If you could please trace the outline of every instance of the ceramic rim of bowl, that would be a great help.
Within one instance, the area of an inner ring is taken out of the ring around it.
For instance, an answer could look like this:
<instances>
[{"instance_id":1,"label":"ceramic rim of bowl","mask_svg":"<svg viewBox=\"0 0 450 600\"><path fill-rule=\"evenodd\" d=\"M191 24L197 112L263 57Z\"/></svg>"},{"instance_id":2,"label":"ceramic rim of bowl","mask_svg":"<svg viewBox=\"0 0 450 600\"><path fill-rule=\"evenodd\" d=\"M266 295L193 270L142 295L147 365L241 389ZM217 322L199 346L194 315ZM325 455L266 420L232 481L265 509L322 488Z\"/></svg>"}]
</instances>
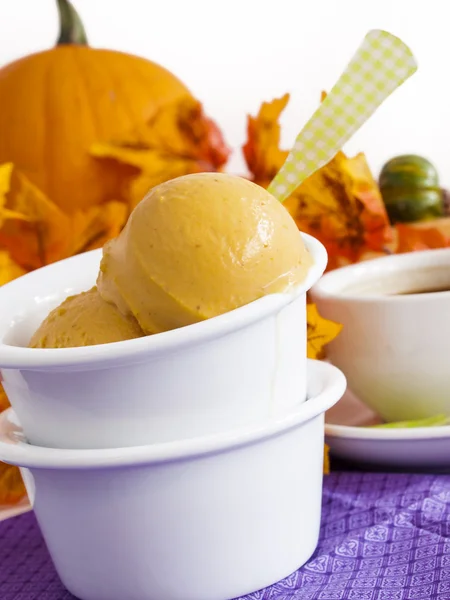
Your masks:
<instances>
[{"instance_id":1,"label":"ceramic rim of bowl","mask_svg":"<svg viewBox=\"0 0 450 600\"><path fill-rule=\"evenodd\" d=\"M422 301L425 296L428 301L436 298L437 293L432 290L420 293L404 292L400 294L363 293L348 288L351 284L364 283L401 272L413 272L417 269L424 269L433 266L450 268L450 248L442 248L442 249L426 250L381 257L342 267L325 274L320 280L313 285L310 292L313 300L318 299L332 299L338 302L353 303L409 303ZM450 291L439 291L439 296L450 295Z\"/></svg>"}]
</instances>

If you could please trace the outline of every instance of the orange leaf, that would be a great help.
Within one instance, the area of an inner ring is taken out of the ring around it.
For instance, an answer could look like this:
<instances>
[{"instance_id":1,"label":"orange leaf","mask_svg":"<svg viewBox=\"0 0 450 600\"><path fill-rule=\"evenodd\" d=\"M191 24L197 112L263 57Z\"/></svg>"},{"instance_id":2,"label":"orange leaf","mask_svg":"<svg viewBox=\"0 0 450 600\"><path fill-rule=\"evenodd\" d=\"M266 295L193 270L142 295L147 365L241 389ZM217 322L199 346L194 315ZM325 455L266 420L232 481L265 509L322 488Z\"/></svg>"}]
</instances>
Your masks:
<instances>
[{"instance_id":1,"label":"orange leaf","mask_svg":"<svg viewBox=\"0 0 450 600\"><path fill-rule=\"evenodd\" d=\"M158 184L178 176L196 172L217 171L227 162L229 151L216 124L204 115L202 105L193 98L184 97L176 102L161 108L151 120L137 132L130 132L129 138L108 143L97 143L91 149L91 154L101 160L113 160L135 169L135 175L130 178L130 200L132 208L145 196L149 189Z\"/></svg>"},{"instance_id":2,"label":"orange leaf","mask_svg":"<svg viewBox=\"0 0 450 600\"><path fill-rule=\"evenodd\" d=\"M11 185L11 177L13 169L14 168L12 163L5 163L0 165L0 227L3 225L4 221L11 218L20 219L24 219L24 216L17 212L6 208L7 195L10 191Z\"/></svg>"},{"instance_id":3,"label":"orange leaf","mask_svg":"<svg viewBox=\"0 0 450 600\"><path fill-rule=\"evenodd\" d=\"M391 239L391 230L386 211L378 187L373 179L363 153L349 159L343 152L339 152L334 159L307 179L285 203L286 207L297 222L298 228L315 236L326 246L329 256L329 269L340 265L340 260L344 259L348 262L357 262L366 251L383 252Z\"/></svg>"},{"instance_id":4,"label":"orange leaf","mask_svg":"<svg viewBox=\"0 0 450 600\"><path fill-rule=\"evenodd\" d=\"M17 503L26 496L26 490L18 467L0 462L0 505L9 505Z\"/></svg>"},{"instance_id":5,"label":"orange leaf","mask_svg":"<svg viewBox=\"0 0 450 600\"><path fill-rule=\"evenodd\" d=\"M285 94L282 98L276 99L269 103L264 102L261 107L256 117L248 116L247 133L247 141L243 147L243 152L248 168L252 174L253 181L265 187L267 187L286 159L288 152L279 148L280 140L280 132L279 117L289 101L289 94Z\"/></svg>"},{"instance_id":6,"label":"orange leaf","mask_svg":"<svg viewBox=\"0 0 450 600\"><path fill-rule=\"evenodd\" d=\"M10 407L9 399L8 398L4 389L2 385L0 383L0 413Z\"/></svg>"},{"instance_id":7,"label":"orange leaf","mask_svg":"<svg viewBox=\"0 0 450 600\"><path fill-rule=\"evenodd\" d=\"M323 471L324 475L328 475L330 472L330 460L329 451L330 451L329 447L325 444L324 447L324 460Z\"/></svg>"},{"instance_id":8,"label":"orange leaf","mask_svg":"<svg viewBox=\"0 0 450 600\"><path fill-rule=\"evenodd\" d=\"M321 359L325 357L325 346L330 342L337 337L342 328L342 325L326 319L320 315L315 304L309 303L307 305L307 356L311 359Z\"/></svg>"},{"instance_id":9,"label":"orange leaf","mask_svg":"<svg viewBox=\"0 0 450 600\"><path fill-rule=\"evenodd\" d=\"M14 262L8 252L0 250L0 285L7 283L23 275L26 271L20 267L17 263Z\"/></svg>"},{"instance_id":10,"label":"orange leaf","mask_svg":"<svg viewBox=\"0 0 450 600\"><path fill-rule=\"evenodd\" d=\"M18 502L27 494L18 467L13 466L0 462L0 505L14 504ZM0 412L9 408L10 404L2 385L0 383Z\"/></svg>"},{"instance_id":11,"label":"orange leaf","mask_svg":"<svg viewBox=\"0 0 450 600\"><path fill-rule=\"evenodd\" d=\"M4 192L0 196L4 208L8 211L7 220L0 221L0 245L8 251L13 261L26 270L30 270L58 260L66 255L69 227L69 218L44 195L41 191L11 164L3 165L0 171L0 187Z\"/></svg>"},{"instance_id":12,"label":"orange leaf","mask_svg":"<svg viewBox=\"0 0 450 600\"><path fill-rule=\"evenodd\" d=\"M333 160L310 177L286 200L284 204L296 221L299 229L315 236L326 246L329 256L328 269L338 266L343 262L356 262L368 251L383 252L391 239L391 229L379 189L362 154L349 158L341 151ZM280 138L279 118L290 97L286 95L279 99L263 104L256 118L248 117L248 139L243 149L245 158L253 180L266 188L282 165L288 153L279 148Z\"/></svg>"},{"instance_id":13,"label":"orange leaf","mask_svg":"<svg viewBox=\"0 0 450 600\"><path fill-rule=\"evenodd\" d=\"M0 245L7 250L0 252L0 285L28 271L81 252L100 247L111 238L117 236L127 219L129 210L123 202L111 201L68 216L57 207L33 184L18 170L11 165L0 165ZM12 209L6 214L2 214L2 208L7 210Z\"/></svg>"},{"instance_id":14,"label":"orange leaf","mask_svg":"<svg viewBox=\"0 0 450 600\"><path fill-rule=\"evenodd\" d=\"M394 228L397 234L397 244L396 253L403 253L421 250L443 248L450 246L450 240L438 229L434 227L423 227L419 228L414 226L398 223Z\"/></svg>"},{"instance_id":15,"label":"orange leaf","mask_svg":"<svg viewBox=\"0 0 450 600\"><path fill-rule=\"evenodd\" d=\"M121 202L112 201L102 205L92 207L84 211L79 211L72 215L71 222L71 245L69 251L70 255L79 253L102 247L107 241L115 237L119 234L127 219L129 212L127 205Z\"/></svg>"}]
</instances>

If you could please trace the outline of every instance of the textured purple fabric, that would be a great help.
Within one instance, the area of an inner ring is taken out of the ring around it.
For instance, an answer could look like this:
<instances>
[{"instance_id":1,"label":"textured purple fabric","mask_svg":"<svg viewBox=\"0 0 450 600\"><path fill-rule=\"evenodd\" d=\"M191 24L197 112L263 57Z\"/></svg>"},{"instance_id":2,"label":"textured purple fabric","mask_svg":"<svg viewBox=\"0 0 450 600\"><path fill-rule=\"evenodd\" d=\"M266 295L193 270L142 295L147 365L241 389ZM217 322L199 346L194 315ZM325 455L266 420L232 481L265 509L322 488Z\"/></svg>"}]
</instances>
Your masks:
<instances>
[{"instance_id":1,"label":"textured purple fabric","mask_svg":"<svg viewBox=\"0 0 450 600\"><path fill-rule=\"evenodd\" d=\"M408 600L450 599L450 475L436 475L366 474L356 473L334 473L325 478L321 538L315 555L303 568L274 586L247 596L245 600ZM74 600L60 583L51 563L33 514L29 513L0 523L0 600Z\"/></svg>"}]
</instances>

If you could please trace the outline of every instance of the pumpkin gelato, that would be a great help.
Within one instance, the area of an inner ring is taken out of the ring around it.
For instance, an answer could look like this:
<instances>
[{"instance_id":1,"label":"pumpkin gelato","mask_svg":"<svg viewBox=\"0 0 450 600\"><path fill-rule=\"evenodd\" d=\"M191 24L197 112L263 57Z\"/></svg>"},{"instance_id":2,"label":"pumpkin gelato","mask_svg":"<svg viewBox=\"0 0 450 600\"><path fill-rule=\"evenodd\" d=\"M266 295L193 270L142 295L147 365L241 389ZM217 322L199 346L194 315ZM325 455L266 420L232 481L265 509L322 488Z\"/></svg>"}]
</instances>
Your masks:
<instances>
[{"instance_id":1,"label":"pumpkin gelato","mask_svg":"<svg viewBox=\"0 0 450 600\"><path fill-rule=\"evenodd\" d=\"M95 287L90 290L67 298L62 304L50 313L31 338L29 346L33 348L62 348L84 346L114 342L140 337L144 335L136 321L131 317L124 317L115 306L104 301Z\"/></svg>"},{"instance_id":2,"label":"pumpkin gelato","mask_svg":"<svg viewBox=\"0 0 450 600\"><path fill-rule=\"evenodd\" d=\"M31 347L56 348L101 344L159 333L199 322L222 314L247 304L268 294L287 291L304 280L312 262L293 219L277 199L260 186L240 177L216 173L200 173L177 178L154 187L133 211L119 236L105 244L96 288L68 299L50 314L34 335L30 343Z\"/></svg>"},{"instance_id":3,"label":"pumpkin gelato","mask_svg":"<svg viewBox=\"0 0 450 600\"><path fill-rule=\"evenodd\" d=\"M295 222L280 202L263 188L241 177L216 173L199 173L180 177L154 187L133 211L124 229L118 237L105 245L97 285L103 299L117 306L123 314L133 316L146 334L157 333L192 324L230 311L271 293L282 292L304 280L311 264L311 258L304 245Z\"/></svg>"}]
</instances>

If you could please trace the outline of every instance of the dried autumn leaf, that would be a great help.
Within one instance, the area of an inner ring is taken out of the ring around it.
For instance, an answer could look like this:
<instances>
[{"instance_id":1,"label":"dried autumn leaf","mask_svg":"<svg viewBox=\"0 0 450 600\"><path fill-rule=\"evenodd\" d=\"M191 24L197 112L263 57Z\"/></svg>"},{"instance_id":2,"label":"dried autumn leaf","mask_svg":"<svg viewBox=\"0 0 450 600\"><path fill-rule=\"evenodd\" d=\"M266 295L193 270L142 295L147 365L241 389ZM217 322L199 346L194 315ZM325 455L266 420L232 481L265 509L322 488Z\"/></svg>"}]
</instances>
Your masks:
<instances>
[{"instance_id":1,"label":"dried autumn leaf","mask_svg":"<svg viewBox=\"0 0 450 600\"><path fill-rule=\"evenodd\" d=\"M84 211L79 211L72 215L71 222L71 244L69 250L70 255L76 254L101 247L109 240L117 236L120 232L128 217L129 211L127 205L121 202L112 201L102 205L92 207Z\"/></svg>"},{"instance_id":2,"label":"dried autumn leaf","mask_svg":"<svg viewBox=\"0 0 450 600\"><path fill-rule=\"evenodd\" d=\"M25 217L16 211L6 208L7 195L10 191L11 185L11 179L13 168L14 168L12 163L5 163L0 165L0 227L3 225L4 221L11 218L18 219L24 219Z\"/></svg>"},{"instance_id":3,"label":"dried autumn leaf","mask_svg":"<svg viewBox=\"0 0 450 600\"><path fill-rule=\"evenodd\" d=\"M366 251L384 252L392 236L391 229L379 189L372 176L363 153L349 159L343 152L339 152L334 159L307 179L285 203L286 207L296 221L299 229L313 235L323 243L329 254L328 270L338 266L344 262L357 262Z\"/></svg>"},{"instance_id":4,"label":"dried autumn leaf","mask_svg":"<svg viewBox=\"0 0 450 600\"><path fill-rule=\"evenodd\" d=\"M130 184L129 198L130 208L133 209L136 205L147 193L151 188L165 181L184 175L191 173L198 172L202 170L196 161L181 157L170 157L165 153L156 149L136 149L115 146L97 145L92 149L99 158L102 153L109 158L115 156L116 160L136 166L138 174Z\"/></svg>"},{"instance_id":5,"label":"dried autumn leaf","mask_svg":"<svg viewBox=\"0 0 450 600\"><path fill-rule=\"evenodd\" d=\"M129 212L128 206L122 202L112 201L77 212L69 216L65 214L57 207L19 171L11 165L0 165L0 172L0 204L0 244L5 250L0 253L0 285L28 271L81 252L100 247L111 238L116 237L125 223ZM11 209L2 219L2 200L3 211Z\"/></svg>"},{"instance_id":6,"label":"dried autumn leaf","mask_svg":"<svg viewBox=\"0 0 450 600\"><path fill-rule=\"evenodd\" d=\"M5 505L17 504L20 500L26 496L26 492L20 472L17 467L0 462L0 506ZM9 408L10 404L2 385L0 383L0 412Z\"/></svg>"},{"instance_id":7,"label":"dried autumn leaf","mask_svg":"<svg viewBox=\"0 0 450 600\"><path fill-rule=\"evenodd\" d=\"M256 117L248 116L247 131L247 141L243 147L243 152L248 168L252 175L254 182L267 187L286 159L288 152L280 149L280 132L279 117L289 101L289 94L285 94L282 98L263 103Z\"/></svg>"},{"instance_id":8,"label":"dried autumn leaf","mask_svg":"<svg viewBox=\"0 0 450 600\"><path fill-rule=\"evenodd\" d=\"M8 505L17 503L27 494L18 467L13 466L0 462L0 505ZM10 407L10 404L2 385L0 383L0 412Z\"/></svg>"},{"instance_id":9,"label":"dried autumn leaf","mask_svg":"<svg viewBox=\"0 0 450 600\"><path fill-rule=\"evenodd\" d=\"M10 407L10 403L5 391L2 385L0 383L0 413Z\"/></svg>"},{"instance_id":10,"label":"dried autumn leaf","mask_svg":"<svg viewBox=\"0 0 450 600\"><path fill-rule=\"evenodd\" d=\"M330 451L329 447L325 443L324 448L324 460L323 471L324 475L328 475L330 472Z\"/></svg>"},{"instance_id":11,"label":"dried autumn leaf","mask_svg":"<svg viewBox=\"0 0 450 600\"><path fill-rule=\"evenodd\" d=\"M397 242L396 253L403 253L421 250L444 248L450 246L450 241L444 233L435 227L419 227L399 223L394 226L397 237Z\"/></svg>"},{"instance_id":12,"label":"dried autumn leaf","mask_svg":"<svg viewBox=\"0 0 450 600\"><path fill-rule=\"evenodd\" d=\"M27 272L21 268L18 264L14 262L8 252L0 250L0 285L3 285L25 274Z\"/></svg>"},{"instance_id":13,"label":"dried autumn leaf","mask_svg":"<svg viewBox=\"0 0 450 600\"><path fill-rule=\"evenodd\" d=\"M0 246L9 252L12 260L26 270L31 270L55 261L66 255L70 224L69 218L48 199L43 193L12 165L2 165L0 172L0 187L3 192L0 196L0 200L3 205L2 210L7 212L0 229Z\"/></svg>"},{"instance_id":14,"label":"dried autumn leaf","mask_svg":"<svg viewBox=\"0 0 450 600\"><path fill-rule=\"evenodd\" d=\"M336 338L342 328L342 325L322 317L319 313L315 304L309 303L307 306L307 356L311 359L322 359L325 355L325 346L331 341Z\"/></svg>"},{"instance_id":15,"label":"dried autumn leaf","mask_svg":"<svg viewBox=\"0 0 450 600\"><path fill-rule=\"evenodd\" d=\"M5 505L14 504L20 501L27 494L18 467L13 466L0 462L0 506ZM0 383L0 412L10 407L9 401L2 385Z\"/></svg>"},{"instance_id":16,"label":"dried autumn leaf","mask_svg":"<svg viewBox=\"0 0 450 600\"><path fill-rule=\"evenodd\" d=\"M144 197L148 190L158 184L178 176L199 172L218 170L227 162L229 151L217 126L212 120L206 117L201 104L193 98L185 97L160 109L152 119L137 131L131 132L129 138L108 143L97 143L91 149L91 154L99 160L112 160L135 169L134 175L130 176L130 203L131 209Z\"/></svg>"},{"instance_id":17,"label":"dried autumn leaf","mask_svg":"<svg viewBox=\"0 0 450 600\"><path fill-rule=\"evenodd\" d=\"M7 505L16 504L26 496L26 490L18 467L0 462L0 505Z\"/></svg>"},{"instance_id":18,"label":"dried autumn leaf","mask_svg":"<svg viewBox=\"0 0 450 600\"><path fill-rule=\"evenodd\" d=\"M329 269L346 262L356 262L368 251L383 252L391 239L391 229L379 189L362 154L349 158L341 151L332 161L308 178L284 203L301 230L312 234L325 244L329 255ZM266 188L286 159L287 152L279 149L280 135L279 117L288 100L288 96L263 104L256 118L250 117L248 123L248 139L244 147L244 155L253 180Z\"/></svg>"}]
</instances>

